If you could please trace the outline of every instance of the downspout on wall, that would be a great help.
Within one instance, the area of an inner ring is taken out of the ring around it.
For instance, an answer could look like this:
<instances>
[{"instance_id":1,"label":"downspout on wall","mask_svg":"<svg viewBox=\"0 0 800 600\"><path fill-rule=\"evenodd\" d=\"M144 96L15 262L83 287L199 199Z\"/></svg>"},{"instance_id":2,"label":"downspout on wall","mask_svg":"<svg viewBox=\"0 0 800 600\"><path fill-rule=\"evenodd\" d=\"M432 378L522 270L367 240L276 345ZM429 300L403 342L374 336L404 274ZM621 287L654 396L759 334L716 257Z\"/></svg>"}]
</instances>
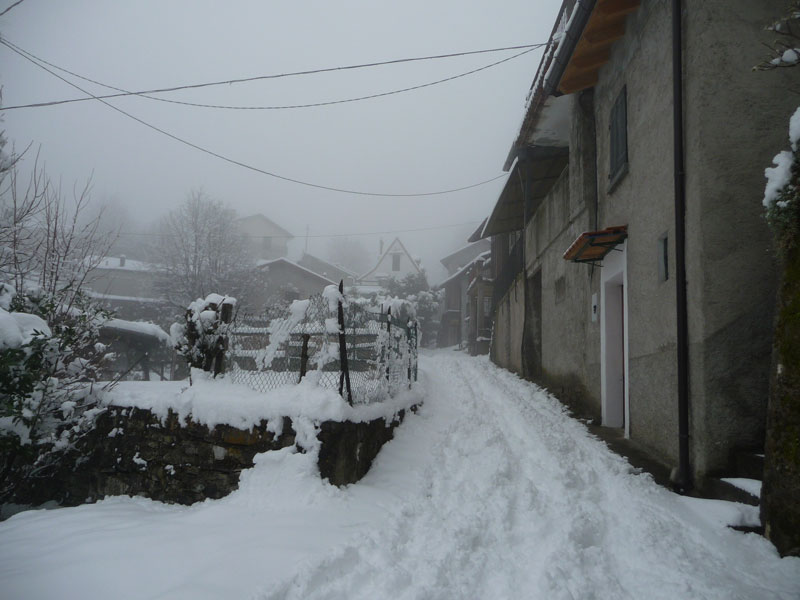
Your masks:
<instances>
[{"instance_id":1,"label":"downspout on wall","mask_svg":"<svg viewBox=\"0 0 800 600\"><path fill-rule=\"evenodd\" d=\"M689 386L688 335L688 312L686 278L686 259L685 255L686 235L685 215L686 211L685 184L683 95L682 46L682 0L672 0L673 92L673 121L674 164L676 283L678 405L679 463L677 469L671 474L671 482L676 492L685 493L691 490L693 486L689 455Z\"/></svg>"}]
</instances>

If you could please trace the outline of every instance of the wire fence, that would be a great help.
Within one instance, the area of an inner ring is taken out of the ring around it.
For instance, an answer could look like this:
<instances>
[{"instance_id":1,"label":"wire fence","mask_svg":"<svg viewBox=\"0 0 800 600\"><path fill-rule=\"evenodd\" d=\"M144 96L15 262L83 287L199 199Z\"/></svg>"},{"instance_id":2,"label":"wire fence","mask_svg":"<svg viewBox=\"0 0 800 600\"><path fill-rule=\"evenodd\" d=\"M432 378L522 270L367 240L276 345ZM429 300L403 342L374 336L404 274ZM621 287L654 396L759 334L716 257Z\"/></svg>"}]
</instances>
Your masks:
<instances>
[{"instance_id":1,"label":"wire fence","mask_svg":"<svg viewBox=\"0 0 800 600\"><path fill-rule=\"evenodd\" d=\"M316 295L307 300L294 302L290 307L273 307L264 313L256 315L238 314L229 331L228 375L233 381L263 392L298 383L306 377L313 379L319 386L336 391L352 404L370 403L395 394L417 379L417 324L403 314L402 303L397 303L384 312L381 308L330 296Z\"/></svg>"}]
</instances>

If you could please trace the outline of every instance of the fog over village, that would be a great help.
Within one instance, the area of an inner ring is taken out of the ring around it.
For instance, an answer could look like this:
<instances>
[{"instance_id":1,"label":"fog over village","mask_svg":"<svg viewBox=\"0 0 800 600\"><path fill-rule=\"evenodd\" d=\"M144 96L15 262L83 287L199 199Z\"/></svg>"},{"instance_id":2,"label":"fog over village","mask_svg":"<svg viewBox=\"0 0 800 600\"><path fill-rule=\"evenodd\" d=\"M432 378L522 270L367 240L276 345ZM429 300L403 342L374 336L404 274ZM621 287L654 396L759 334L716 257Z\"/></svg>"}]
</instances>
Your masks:
<instances>
[{"instance_id":1,"label":"fog over village","mask_svg":"<svg viewBox=\"0 0 800 600\"><path fill-rule=\"evenodd\" d=\"M91 79L133 91L546 42L558 9L557 3L509 3L503 10L484 4L414 3L402 7L379 7L368 3L303 5L245 2L221 11L212 3L140 3L122 6L89 2L46 7L20 5L6 16L2 35L43 59ZM493 68L443 84L360 102L284 110L230 110L193 107L132 97L115 100L116 106L167 132L232 159L275 174L321 186L388 194L417 194L464 187L502 175L502 162L517 128L540 52L533 51ZM126 224L125 236L144 246L148 239L130 234L151 231L151 224L197 189L246 216L261 212L296 236L290 251L295 259L304 246L308 227L310 253L324 256L331 235L352 234L376 257L381 236L389 242L395 234L364 235L372 232L435 229L401 236L411 252L421 257L436 281L444 275L438 260L460 245L485 216L502 186L502 181L451 195L395 198L332 192L287 182L239 167L185 146L96 102L4 113L6 136L19 151L32 144L52 177L68 189L92 175L94 203L108 203ZM526 50L515 50L188 90L160 96L164 99L230 106L284 106L331 102L423 85L487 66ZM4 47L3 105L86 96ZM74 78L91 93L107 93L111 90ZM60 59L68 48L70 61Z\"/></svg>"},{"instance_id":2,"label":"fog over village","mask_svg":"<svg viewBox=\"0 0 800 600\"><path fill-rule=\"evenodd\" d=\"M796 0L534 0L403 2L132 2L3 0L0 17L0 599L95 598L765 598L800 598L800 160L800 2Z\"/></svg>"}]
</instances>

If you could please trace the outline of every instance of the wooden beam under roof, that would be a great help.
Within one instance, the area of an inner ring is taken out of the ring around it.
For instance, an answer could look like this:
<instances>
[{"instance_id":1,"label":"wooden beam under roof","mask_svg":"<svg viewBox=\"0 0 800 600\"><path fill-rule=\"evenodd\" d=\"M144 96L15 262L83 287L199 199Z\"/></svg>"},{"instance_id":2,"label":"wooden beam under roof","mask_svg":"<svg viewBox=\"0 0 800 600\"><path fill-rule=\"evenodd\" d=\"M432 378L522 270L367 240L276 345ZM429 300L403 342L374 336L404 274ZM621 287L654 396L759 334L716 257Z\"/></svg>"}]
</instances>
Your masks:
<instances>
[{"instance_id":1,"label":"wooden beam under roof","mask_svg":"<svg viewBox=\"0 0 800 600\"><path fill-rule=\"evenodd\" d=\"M594 69L600 67L608 61L610 57L611 44L606 46L599 48L594 52L590 54L583 54L573 59L572 62L578 70L589 69Z\"/></svg>"},{"instance_id":2,"label":"wooden beam under roof","mask_svg":"<svg viewBox=\"0 0 800 600\"><path fill-rule=\"evenodd\" d=\"M640 0L605 0L598 2L598 8L599 14L610 15L628 14L636 10L640 4Z\"/></svg>"},{"instance_id":3,"label":"wooden beam under roof","mask_svg":"<svg viewBox=\"0 0 800 600\"><path fill-rule=\"evenodd\" d=\"M597 83L600 69L610 58L610 51L612 44L625 35L625 22L627 15L639 8L641 0L597 0L589 19L565 68L557 89L563 94L569 94L593 87Z\"/></svg>"},{"instance_id":4,"label":"wooden beam under roof","mask_svg":"<svg viewBox=\"0 0 800 600\"><path fill-rule=\"evenodd\" d=\"M562 79L559 89L564 94L570 94L593 87L597 84L599 77L599 69L593 69L576 75L572 75L567 79Z\"/></svg>"},{"instance_id":5,"label":"wooden beam under roof","mask_svg":"<svg viewBox=\"0 0 800 600\"><path fill-rule=\"evenodd\" d=\"M625 35L625 22L624 18L612 20L610 19L604 23L599 23L592 27L587 27L577 48L576 52L580 50L582 45L586 45L590 46L597 45L608 46ZM591 47L586 50L592 51Z\"/></svg>"}]
</instances>

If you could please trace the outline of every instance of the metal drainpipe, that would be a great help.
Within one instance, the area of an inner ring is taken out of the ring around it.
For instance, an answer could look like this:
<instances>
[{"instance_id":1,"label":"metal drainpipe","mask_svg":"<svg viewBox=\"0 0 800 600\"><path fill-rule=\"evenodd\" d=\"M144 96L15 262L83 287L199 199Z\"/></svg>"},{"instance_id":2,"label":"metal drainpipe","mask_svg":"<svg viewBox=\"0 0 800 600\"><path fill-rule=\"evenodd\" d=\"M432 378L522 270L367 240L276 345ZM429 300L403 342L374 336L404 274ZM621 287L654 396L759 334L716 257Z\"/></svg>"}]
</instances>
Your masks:
<instances>
[{"instance_id":1,"label":"metal drainpipe","mask_svg":"<svg viewBox=\"0 0 800 600\"><path fill-rule=\"evenodd\" d=\"M686 272L685 243L686 232L685 215L686 209L683 122L682 26L682 0L672 0L673 90L674 175L675 213L676 290L677 344L679 452L679 463L677 473L673 474L672 481L674 489L682 494L691 490L693 486L689 458L689 372L688 349L688 318Z\"/></svg>"},{"instance_id":2,"label":"metal drainpipe","mask_svg":"<svg viewBox=\"0 0 800 600\"><path fill-rule=\"evenodd\" d=\"M527 156L528 150L526 147L518 157L518 173L521 189L521 193L523 204L523 224L521 240L521 244L523 283L523 333L521 343L521 369L523 377L530 377L525 359L526 351L530 351L526 342L527 338L525 333L528 331L529 323L528 305L527 298L528 291L526 267L526 229L529 216L528 211L528 181ZM524 179L520 171L523 167L525 171Z\"/></svg>"}]
</instances>

